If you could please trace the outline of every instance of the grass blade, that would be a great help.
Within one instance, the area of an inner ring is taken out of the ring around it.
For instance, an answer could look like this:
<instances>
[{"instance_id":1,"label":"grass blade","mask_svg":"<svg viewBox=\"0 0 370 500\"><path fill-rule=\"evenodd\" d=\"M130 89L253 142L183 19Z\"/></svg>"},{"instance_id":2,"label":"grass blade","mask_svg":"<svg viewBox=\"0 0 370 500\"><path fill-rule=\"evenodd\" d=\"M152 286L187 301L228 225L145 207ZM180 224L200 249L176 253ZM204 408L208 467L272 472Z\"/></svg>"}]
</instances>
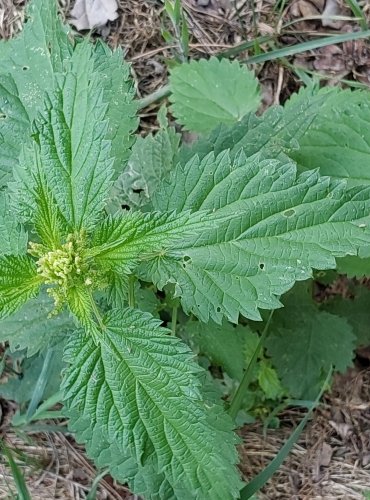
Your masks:
<instances>
[{"instance_id":1,"label":"grass blade","mask_svg":"<svg viewBox=\"0 0 370 500\"><path fill-rule=\"evenodd\" d=\"M249 64L255 64L290 56L310 50L312 50L323 47L336 44L370 37L370 30L363 31L324 37L306 42L266 52L246 59L245 62Z\"/></svg>"},{"instance_id":2,"label":"grass blade","mask_svg":"<svg viewBox=\"0 0 370 500\"><path fill-rule=\"evenodd\" d=\"M362 10L362 9L358 3L357 0L346 0L347 5L348 5L355 17L357 17L362 30L366 30L368 27L366 18Z\"/></svg>"},{"instance_id":3,"label":"grass blade","mask_svg":"<svg viewBox=\"0 0 370 500\"><path fill-rule=\"evenodd\" d=\"M1 444L1 448L8 461L9 465L11 469L14 481L18 494L18 500L32 500L30 495L23 475L19 467L16 463L13 457L9 448L2 442Z\"/></svg>"},{"instance_id":4,"label":"grass blade","mask_svg":"<svg viewBox=\"0 0 370 500\"><path fill-rule=\"evenodd\" d=\"M308 421L313 411L318 405L323 393L327 386L332 374L332 369L330 369L319 393L316 399L312 404L307 413L303 419L280 450L276 456L264 470L259 474L242 489L240 496L241 500L245 500L249 499L266 484L266 483L279 468L297 441Z\"/></svg>"},{"instance_id":5,"label":"grass blade","mask_svg":"<svg viewBox=\"0 0 370 500\"><path fill-rule=\"evenodd\" d=\"M47 384L52 366L51 360L52 360L53 349L49 348L46 353L44 361L41 372L38 379L29 405L27 410L26 415L27 422L30 422L39 404L43 397L46 385Z\"/></svg>"}]
</instances>

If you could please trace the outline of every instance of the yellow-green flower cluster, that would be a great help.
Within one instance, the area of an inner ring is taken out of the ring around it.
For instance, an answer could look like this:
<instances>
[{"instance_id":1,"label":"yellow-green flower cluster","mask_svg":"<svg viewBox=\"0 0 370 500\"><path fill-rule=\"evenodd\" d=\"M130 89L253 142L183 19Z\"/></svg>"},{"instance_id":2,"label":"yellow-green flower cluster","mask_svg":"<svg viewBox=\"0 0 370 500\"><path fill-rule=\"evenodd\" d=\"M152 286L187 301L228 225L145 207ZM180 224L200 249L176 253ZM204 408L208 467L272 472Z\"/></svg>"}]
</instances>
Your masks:
<instances>
[{"instance_id":1,"label":"yellow-green flower cluster","mask_svg":"<svg viewBox=\"0 0 370 500\"><path fill-rule=\"evenodd\" d=\"M31 242L29 245L29 253L38 259L36 263L38 273L44 283L52 286L46 290L53 297L56 309L55 312L58 312L66 301L68 301L68 290L74 286L84 286L94 288L102 285L99 274L91 268L84 258L84 252L86 248L86 240L84 236L79 234L68 235L65 243L61 244L58 248L50 249L41 244Z\"/></svg>"}]
</instances>

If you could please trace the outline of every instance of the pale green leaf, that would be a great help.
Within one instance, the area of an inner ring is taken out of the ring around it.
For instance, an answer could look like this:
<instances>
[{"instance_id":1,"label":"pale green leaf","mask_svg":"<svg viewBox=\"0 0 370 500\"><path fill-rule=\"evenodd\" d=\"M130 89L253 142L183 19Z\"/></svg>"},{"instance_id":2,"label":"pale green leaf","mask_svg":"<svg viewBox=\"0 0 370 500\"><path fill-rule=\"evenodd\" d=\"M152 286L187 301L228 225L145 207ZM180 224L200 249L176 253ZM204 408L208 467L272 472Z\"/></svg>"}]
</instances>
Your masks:
<instances>
[{"instance_id":1,"label":"pale green leaf","mask_svg":"<svg viewBox=\"0 0 370 500\"><path fill-rule=\"evenodd\" d=\"M27 349L27 356L32 356L42 349L59 341L73 329L73 323L67 312L63 312L56 316L51 315L54 308L54 301L44 292L37 297L28 301L22 308L9 317L2 320L0 331L0 342L8 342L12 352Z\"/></svg>"},{"instance_id":2,"label":"pale green leaf","mask_svg":"<svg viewBox=\"0 0 370 500\"><path fill-rule=\"evenodd\" d=\"M200 230L191 241L174 243L171 249L141 266L141 276L148 281L152 280L161 289L168 283L174 283L186 313L193 313L206 323L210 318L220 324L223 315L236 324L239 312L250 319L260 320L258 308L273 309L281 306L277 297L291 288L295 281L305 280L312 275L312 269L328 269L336 267L335 256L357 253L359 248L369 245L370 231L364 217L368 215L370 206L370 188L353 188L347 191L345 183L320 177L317 171L306 172L297 177L295 164L286 164L273 160L261 160L258 155L247 159L242 151L233 162L226 151L215 158L212 153L200 162L196 157L184 167L178 166L170 180L153 198L154 209L162 211L210 211L209 219L215 223L212 228Z\"/></svg>"},{"instance_id":3,"label":"pale green leaf","mask_svg":"<svg viewBox=\"0 0 370 500\"><path fill-rule=\"evenodd\" d=\"M268 399L277 399L283 395L284 391L282 387L276 371L265 361L260 361L258 368L258 383Z\"/></svg>"},{"instance_id":4,"label":"pale green leaf","mask_svg":"<svg viewBox=\"0 0 370 500\"><path fill-rule=\"evenodd\" d=\"M124 171L117 180L114 185L111 194L109 206L110 211L114 212L126 206L132 208L136 208L149 202L154 192L159 188L160 184L165 176L174 169L180 140L180 135L176 133L173 128L165 128L156 133L154 136L150 134L144 138L138 137L134 145L126 167Z\"/></svg>"},{"instance_id":5,"label":"pale green leaf","mask_svg":"<svg viewBox=\"0 0 370 500\"><path fill-rule=\"evenodd\" d=\"M35 297L39 290L40 286L40 280L37 274L36 266L33 260L27 256L7 256L0 257L0 318L5 318L21 307L29 299Z\"/></svg>"},{"instance_id":6,"label":"pale green leaf","mask_svg":"<svg viewBox=\"0 0 370 500\"><path fill-rule=\"evenodd\" d=\"M172 103L171 110L179 123L184 125L186 129L198 132L208 132L221 123L230 124L240 121L247 113L256 111L261 101L257 80L254 75L246 66L242 66L238 61L231 61L225 58L219 60L213 56L210 60L202 59L177 66L171 70L170 82L171 94L170 99Z\"/></svg>"},{"instance_id":7,"label":"pale green leaf","mask_svg":"<svg viewBox=\"0 0 370 500\"><path fill-rule=\"evenodd\" d=\"M349 323L344 319L320 310L312 301L297 299L292 291L284 302L285 308L275 313L270 328L270 333L266 343L268 353L284 385L293 397L311 399L331 366L342 373L352 364L353 352L355 345L355 337Z\"/></svg>"},{"instance_id":8,"label":"pale green leaf","mask_svg":"<svg viewBox=\"0 0 370 500\"><path fill-rule=\"evenodd\" d=\"M254 334L248 327L240 326L235 327L229 323L225 322L221 325L211 322L205 324L195 321L190 321L185 324L184 328L187 336L188 336L193 350L208 357L212 363L222 367L230 377L241 380L245 366L245 356L244 354L249 336Z\"/></svg>"},{"instance_id":9,"label":"pale green leaf","mask_svg":"<svg viewBox=\"0 0 370 500\"><path fill-rule=\"evenodd\" d=\"M191 351L180 341L160 326L159 322L146 313L131 309L110 311L104 319L104 331L95 334L96 344L81 331L70 337L66 352L66 360L70 365L65 374L64 388L67 407L81 411L81 416L89 418L90 428L102 431L110 443L115 442L124 455L128 452L142 468L147 463L158 472L163 472L168 483L175 488L184 489L189 494L177 498L195 498L229 499L237 497L240 485L239 477L234 466L236 459L236 438L231 431L231 421L222 413L222 427L217 419L211 427L208 416L214 408L204 403L196 375L200 369L193 361Z\"/></svg>"},{"instance_id":10,"label":"pale green leaf","mask_svg":"<svg viewBox=\"0 0 370 500\"><path fill-rule=\"evenodd\" d=\"M104 102L108 104L106 115L109 123L108 132L106 138L110 140L112 144L111 149L111 155L114 160L113 167L116 173L121 173L129 155L130 148L134 142L134 138L133 134L138 126L139 120L137 116L137 104L134 100L136 93L130 74L130 66L123 61L123 55L120 49L113 51L99 39L95 45L94 58L94 68L100 75L101 87L104 93Z\"/></svg>"},{"instance_id":11,"label":"pale green leaf","mask_svg":"<svg viewBox=\"0 0 370 500\"><path fill-rule=\"evenodd\" d=\"M72 47L67 34L67 27L63 26L57 13L57 2L53 0L32 0L28 5L26 12L26 17L23 29L19 35L13 39L0 42L0 74L11 74L18 90L20 99L31 121L35 118L44 100L45 92L52 92L55 84L55 73L61 73L65 62L70 58ZM19 141L19 148L23 141Z\"/></svg>"},{"instance_id":12,"label":"pale green leaf","mask_svg":"<svg viewBox=\"0 0 370 500\"><path fill-rule=\"evenodd\" d=\"M74 51L70 69L61 80L59 89L47 104L45 112L36 122L37 132L37 141L40 145L40 159L45 177L52 195L56 202L60 211L72 229L78 230L94 226L105 204L111 185L111 178L113 173L110 152L111 143L106 139L108 131L108 122L105 118L107 107L103 100L103 95L99 83L99 74L94 72L94 63L91 46L86 42L78 45Z\"/></svg>"},{"instance_id":13,"label":"pale green leaf","mask_svg":"<svg viewBox=\"0 0 370 500\"><path fill-rule=\"evenodd\" d=\"M18 90L11 75L0 75L0 187L6 184L11 176L12 171L17 162L23 140L29 136L30 132L30 125L27 113L18 95Z\"/></svg>"},{"instance_id":14,"label":"pale green leaf","mask_svg":"<svg viewBox=\"0 0 370 500\"><path fill-rule=\"evenodd\" d=\"M7 194L1 191L0 196L0 255L11 254L16 255L25 253L27 246L27 233L18 223L9 205Z\"/></svg>"},{"instance_id":15,"label":"pale green leaf","mask_svg":"<svg viewBox=\"0 0 370 500\"><path fill-rule=\"evenodd\" d=\"M94 314L94 304L90 288L85 283L79 284L77 283L67 289L67 301L69 309L79 322L86 330L91 332L95 331Z\"/></svg>"}]
</instances>

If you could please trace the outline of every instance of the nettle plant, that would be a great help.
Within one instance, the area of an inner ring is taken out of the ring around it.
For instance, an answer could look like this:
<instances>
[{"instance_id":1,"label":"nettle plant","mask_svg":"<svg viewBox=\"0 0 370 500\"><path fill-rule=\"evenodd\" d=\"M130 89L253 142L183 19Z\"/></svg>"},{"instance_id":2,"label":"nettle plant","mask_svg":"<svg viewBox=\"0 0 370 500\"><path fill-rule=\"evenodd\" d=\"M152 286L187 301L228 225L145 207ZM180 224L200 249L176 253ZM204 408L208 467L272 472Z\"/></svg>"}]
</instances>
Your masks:
<instances>
[{"instance_id":1,"label":"nettle plant","mask_svg":"<svg viewBox=\"0 0 370 500\"><path fill-rule=\"evenodd\" d=\"M368 93L309 88L292 97L284 107L273 107L260 116L254 114L260 103L258 83L251 72L236 62L214 59L174 67L170 78L172 113L185 128L202 134L192 146L180 145L180 135L167 124L164 110L159 114L160 130L154 135L135 139L138 106L128 67L119 51L112 52L105 44L73 38L57 17L54 1L36 0L29 6L26 24L18 38L0 44L0 167L2 188L0 202L0 291L1 341L8 341L12 351L26 350L29 356L62 344L65 366L62 375L64 413L69 419L69 426L99 467L109 467L111 475L145 498L216 499L238 498L243 483L236 468L238 439L233 430L235 425L209 373L197 363L193 351L175 334L177 312L172 319L172 331L162 326L161 320L138 308L139 283L152 283L156 290L165 290L176 311L180 301L185 329L199 347L226 361L226 373L240 381L246 365L239 357L253 334L249 320L261 321L260 311L282 307L279 298L297 282L311 278L312 271L336 268L336 257L364 255L369 247L370 188L355 185L359 178L368 181L370 100ZM268 349L284 381L284 328L293 347L292 330L288 320ZM267 358L261 360L266 378L275 383L276 373ZM353 343L344 328L349 351L346 362L339 360L336 367L343 370L351 361ZM312 320L311 331L322 323L319 313L306 308L303 313ZM327 344L325 364L337 364ZM341 339L329 336L330 346L340 349ZM271 388L259 373L260 387ZM342 177L353 177L350 188ZM323 311L327 324L332 313Z\"/></svg>"}]
</instances>

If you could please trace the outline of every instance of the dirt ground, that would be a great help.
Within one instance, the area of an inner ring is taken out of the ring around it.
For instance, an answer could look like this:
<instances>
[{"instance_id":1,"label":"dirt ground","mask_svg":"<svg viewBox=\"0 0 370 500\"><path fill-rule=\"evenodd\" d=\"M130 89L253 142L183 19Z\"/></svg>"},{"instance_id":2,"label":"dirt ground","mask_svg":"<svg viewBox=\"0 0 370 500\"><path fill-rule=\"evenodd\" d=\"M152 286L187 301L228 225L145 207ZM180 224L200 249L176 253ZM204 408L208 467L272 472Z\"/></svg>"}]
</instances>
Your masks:
<instances>
[{"instance_id":1,"label":"dirt ground","mask_svg":"<svg viewBox=\"0 0 370 500\"><path fill-rule=\"evenodd\" d=\"M337 376L331 393L326 395L322 404L284 464L259 495L261 499L311 500L316 499L335 499L358 500L370 497L370 369L368 360L362 360L345 376ZM262 47L271 49L299 43L329 34L336 34L359 30L359 24L348 7L349 2L317 0L276 1L272 0L182 0L191 35L191 56L199 58L227 50L245 41L268 35L271 41ZM97 472L85 456L83 448L75 443L70 435L58 433L36 433L23 437L9 430L9 420L15 409L14 403L1 401L2 417L0 430L8 443L30 457L24 469L32 499L85 499ZM167 82L167 60L171 58L175 48L165 44L160 31L166 23L161 0L119 0L119 17L99 33L113 47L122 46L126 57L130 61L140 97L148 95ZM265 106L281 103L301 86L296 70L302 68L310 74L320 74L327 85L370 85L370 44L362 40L302 53L283 60L265 63L254 68L262 85ZM276 454L303 416L303 411L291 409L280 414L280 429L264 431L261 424L242 428L241 469L247 481L263 469ZM25 0L0 0L0 38L9 38L21 29ZM97 499L136 499L124 486L119 486L107 475L100 483ZM158 105L154 104L141 113L141 129L143 133L154 130ZM9 489L12 483L10 471L0 464L0 498L12 498ZM357 1L360 6L370 27L370 1ZM61 11L67 19L74 2L60 0ZM339 17L335 21L327 18L329 5L331 13ZM242 60L248 57L248 52L242 52L237 56Z\"/></svg>"}]
</instances>

